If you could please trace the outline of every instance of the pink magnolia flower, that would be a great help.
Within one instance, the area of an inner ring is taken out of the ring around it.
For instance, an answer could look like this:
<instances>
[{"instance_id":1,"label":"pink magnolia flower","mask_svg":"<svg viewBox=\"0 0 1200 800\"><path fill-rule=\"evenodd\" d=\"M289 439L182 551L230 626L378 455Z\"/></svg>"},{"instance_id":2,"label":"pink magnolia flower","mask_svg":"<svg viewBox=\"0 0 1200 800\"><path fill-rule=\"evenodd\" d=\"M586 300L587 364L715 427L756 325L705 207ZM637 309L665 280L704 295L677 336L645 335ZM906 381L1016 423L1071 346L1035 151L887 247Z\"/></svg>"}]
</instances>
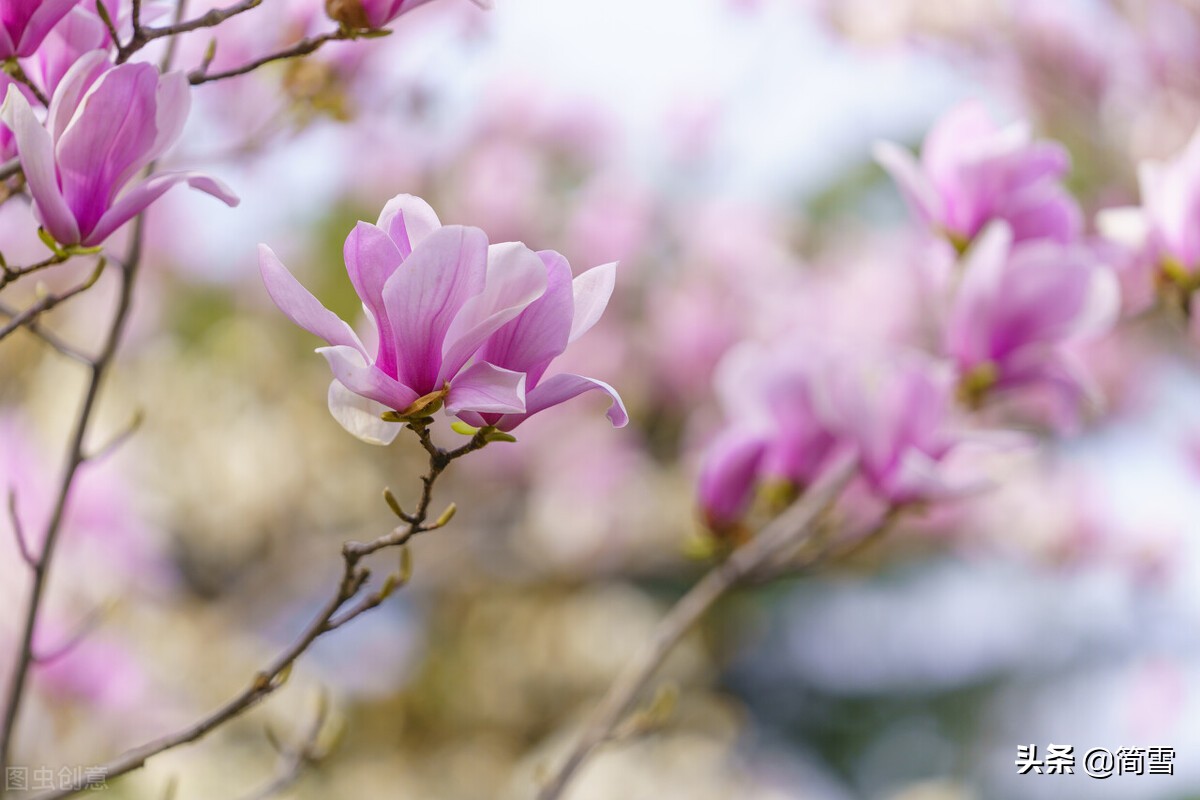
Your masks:
<instances>
[{"instance_id":1,"label":"pink magnolia flower","mask_svg":"<svg viewBox=\"0 0 1200 800\"><path fill-rule=\"evenodd\" d=\"M825 383L821 397L825 417L840 442L852 448L857 457L861 477L874 495L892 504L919 502L956 496L974 487L976 482L955 470L948 457L964 443L964 434L957 424L953 400L954 374L945 366L910 352L890 352L873 356L856 354L840 359Z\"/></svg>"},{"instance_id":2,"label":"pink magnolia flower","mask_svg":"<svg viewBox=\"0 0 1200 800\"><path fill-rule=\"evenodd\" d=\"M1139 165L1138 175L1142 206L1107 209L1097 214L1097 226L1104 236L1127 249L1129 261L1126 278L1131 284L1129 293L1143 299L1142 306L1152 303L1155 288L1174 288L1178 293L1178 299L1186 311L1193 304L1196 290L1200 287L1200 130L1196 131L1185 150L1167 162L1146 161ZM1194 328L1198 315L1192 314ZM1130 311L1142 310L1134 306Z\"/></svg>"},{"instance_id":3,"label":"pink magnolia flower","mask_svg":"<svg viewBox=\"0 0 1200 800\"><path fill-rule=\"evenodd\" d=\"M325 0L326 11L330 18L348 27L358 29L376 29L382 27L403 14L431 1L429 0ZM481 7L490 8L492 4L490 0L472 0Z\"/></svg>"},{"instance_id":4,"label":"pink magnolia flower","mask_svg":"<svg viewBox=\"0 0 1200 800\"><path fill-rule=\"evenodd\" d=\"M373 325L374 346L369 349L346 323L327 309L293 277L268 247L260 246L260 270L271 300L295 323L330 344L317 350L327 359L335 376L328 398L332 414L350 432L367 442L385 444L393 440L400 426L379 419L383 411L429 414L442 401L448 414L524 414L526 410L526 374L480 361L467 365L491 335L515 318L546 290L547 269L538 255L519 243L488 245L487 236L478 228L442 225L431 207L419 198L402 194L386 204L376 226L361 221L346 240L344 252L347 271Z\"/></svg>"},{"instance_id":5,"label":"pink magnolia flower","mask_svg":"<svg viewBox=\"0 0 1200 800\"><path fill-rule=\"evenodd\" d=\"M186 76L179 72L162 75L150 64L133 62L111 67L103 50L91 51L72 66L57 88L50 105L46 127L39 123L27 99L10 87L0 117L14 132L24 173L42 226L59 244L93 246L101 243L177 183L184 182L233 206L239 201L224 184L204 174L192 172L160 173L130 185L139 172L161 155L179 138L189 111L190 97Z\"/></svg>"},{"instance_id":6,"label":"pink magnolia flower","mask_svg":"<svg viewBox=\"0 0 1200 800\"><path fill-rule=\"evenodd\" d=\"M573 279L570 265L562 255L552 250L537 253L545 267L546 281L545 293L526 308L514 319L492 334L478 351L477 359L499 368L526 374L526 407L523 413L509 414L465 412L459 415L464 421L477 426L493 426L504 431L510 431L534 414L590 391L607 393L612 400L607 415L615 428L628 424L628 416L619 394L605 382L569 373L560 373L543 380L548 367L573 342L589 330L599 319L607 305L615 285L615 262L598 266Z\"/></svg>"},{"instance_id":7,"label":"pink magnolia flower","mask_svg":"<svg viewBox=\"0 0 1200 800\"><path fill-rule=\"evenodd\" d=\"M735 348L722 360L715 377L717 392L730 427L711 444L705 455L699 479L699 500L708 526L719 532L734 525L747 512L759 483L782 483L798 489L812 483L826 466L838 443L819 407L818 396L829 367L815 342L800 341L770 348L747 343Z\"/></svg>"},{"instance_id":8,"label":"pink magnolia flower","mask_svg":"<svg viewBox=\"0 0 1200 800\"><path fill-rule=\"evenodd\" d=\"M858 486L874 504L894 505L957 497L980 483L952 459L969 439L958 424L953 401L954 374L949 367L908 351L865 354L857 347L830 347L828 343L816 340L771 349L740 347L723 360L717 379L730 427L712 443L705 456L699 479L699 499L707 524L719 533L734 530L752 504L756 487L773 484L800 490L813 483L830 464L851 456L858 464Z\"/></svg>"},{"instance_id":9,"label":"pink magnolia flower","mask_svg":"<svg viewBox=\"0 0 1200 800\"><path fill-rule=\"evenodd\" d=\"M1016 240L1049 238L1064 242L1072 241L1081 230L1081 215L1077 204L1059 182L1069 167L1069 153L1058 143L1032 140L1028 123L1020 122L999 128L981 103L967 101L940 117L926 138L918 162L907 150L886 141L875 144L875 157L897 183L913 214L925 225L964 247L992 220L1005 220L1012 228Z\"/></svg>"},{"instance_id":10,"label":"pink magnolia flower","mask_svg":"<svg viewBox=\"0 0 1200 800\"><path fill-rule=\"evenodd\" d=\"M960 374L960 385L969 401L979 401L990 391L1042 385L1054 389L1074 408L1080 398L1097 394L1069 346L1099 336L1111 328L1120 310L1120 292L1114 273L1097 263L1095 254L1081 245L1063 245L1046 240L1013 245L1011 231L1004 223L995 223L978 238L967 255L965 274L949 315L944 344Z\"/></svg>"},{"instance_id":11,"label":"pink magnolia flower","mask_svg":"<svg viewBox=\"0 0 1200 800\"><path fill-rule=\"evenodd\" d=\"M0 61L16 57L27 57L33 54L53 27L77 4L78 0L4 0L0 5Z\"/></svg>"}]
</instances>

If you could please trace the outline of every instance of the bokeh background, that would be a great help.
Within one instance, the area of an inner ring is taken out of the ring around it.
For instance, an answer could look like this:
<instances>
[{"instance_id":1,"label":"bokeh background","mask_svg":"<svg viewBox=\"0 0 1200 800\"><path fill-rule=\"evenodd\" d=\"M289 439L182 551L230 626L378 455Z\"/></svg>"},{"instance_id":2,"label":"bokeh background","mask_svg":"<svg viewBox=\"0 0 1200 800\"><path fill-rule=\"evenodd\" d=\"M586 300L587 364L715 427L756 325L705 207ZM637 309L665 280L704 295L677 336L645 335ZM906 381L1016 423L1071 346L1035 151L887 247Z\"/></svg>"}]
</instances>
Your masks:
<instances>
[{"instance_id":1,"label":"bokeh background","mask_svg":"<svg viewBox=\"0 0 1200 800\"><path fill-rule=\"evenodd\" d=\"M438 503L458 502L455 523L414 545L414 581L382 608L318 644L276 698L201 743L156 760L105 797L247 798L278 769L272 741L302 738L324 692L333 711L322 742L331 752L286 793L297 798L523 798L556 760L584 714L671 604L704 570L694 486L698 454L721 424L711 389L713 366L735 342L800 329L814 336L900 337L919 322L923 246L869 148L880 137L916 146L935 117L961 99L980 97L1003 119L1025 118L1072 149L1071 186L1087 209L1136 201L1135 162L1176 153L1200 122L1200 6L1189 0L655 0L502 0L486 14L463 0L439 0L402 17L386 40L330 46L313 58L195 91L196 111L172 164L203 164L239 190L244 205L231 211L180 192L155 207L133 330L102 406L102 429L115 433L139 410L145 423L118 452L85 470L74 497L43 636L50 646L96 620L83 644L37 672L17 762L31 767L91 764L198 717L235 691L300 629L337 579L341 541L384 534L393 522L380 491L414 498L423 454L409 438L381 450L347 437L324 408L328 373L311 340L272 308L256 276L255 244L266 241L336 312L353 319L358 307L340 260L343 236L400 191L425 196L444 219L566 254L576 270L619 259L615 301L566 364L618 386L634 421L615 432L588 396L521 426L517 445L498 444L458 464L438 489ZM1200 382L1194 345L1162 319L1137 319L1091 353L1109 400L1077 434L1007 463L990 492L904 522L885 542L837 568L735 593L680 647L654 683L677 691L675 707L649 731L603 747L569 797L944 800L1200 797ZM0 483L17 487L27 529L44 520L83 375L28 335L0 342ZM1017 776L1017 745L1176 748L1174 777ZM326 26L318 0L277 0L221 29L217 68ZM25 578L4 519L0 530L0 650L6 668ZM107 282L51 319L64 336L87 342L112 298ZM26 206L0 207L5 256L39 252ZM185 38L179 60L198 63L208 37Z\"/></svg>"}]
</instances>

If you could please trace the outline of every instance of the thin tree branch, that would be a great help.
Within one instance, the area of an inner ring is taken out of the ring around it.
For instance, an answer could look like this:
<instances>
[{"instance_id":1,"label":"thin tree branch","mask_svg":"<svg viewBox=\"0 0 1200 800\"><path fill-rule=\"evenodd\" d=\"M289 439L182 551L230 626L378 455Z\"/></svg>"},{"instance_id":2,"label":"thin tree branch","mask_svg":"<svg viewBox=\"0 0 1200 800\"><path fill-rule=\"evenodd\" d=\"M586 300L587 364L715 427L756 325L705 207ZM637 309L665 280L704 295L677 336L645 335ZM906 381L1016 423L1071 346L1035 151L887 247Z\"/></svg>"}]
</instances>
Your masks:
<instances>
[{"instance_id":1,"label":"thin tree branch","mask_svg":"<svg viewBox=\"0 0 1200 800\"><path fill-rule=\"evenodd\" d=\"M90 366L93 359L67 343L41 325L39 321L35 319L28 322L23 327L61 354L83 364ZM0 302L0 313L10 318L16 317L19 312Z\"/></svg>"},{"instance_id":2,"label":"thin tree branch","mask_svg":"<svg viewBox=\"0 0 1200 800\"><path fill-rule=\"evenodd\" d=\"M29 325L42 314L71 298L91 288L99 278L105 267L106 261L102 258L97 267L86 281L61 294L47 294L30 306L15 315L4 325L0 327L0 341L19 328Z\"/></svg>"},{"instance_id":3,"label":"thin tree branch","mask_svg":"<svg viewBox=\"0 0 1200 800\"><path fill-rule=\"evenodd\" d=\"M117 63L122 63L151 42L164 37L171 37L201 29L216 27L228 19L255 8L262 4L263 0L245 0L221 9L213 9L200 16L188 21L182 21L182 13L178 13L170 25L159 27L142 27L136 17L134 24L134 32L129 42L118 49Z\"/></svg>"},{"instance_id":4,"label":"thin tree branch","mask_svg":"<svg viewBox=\"0 0 1200 800\"><path fill-rule=\"evenodd\" d=\"M144 215L139 215L135 224L129 252L122 266L118 303L106 333L100 353L91 364L90 379L76 419L68 450L65 467L59 485L53 510L44 535L41 554L37 556L15 665L6 695L5 713L0 733L0 774L4 774L10 765L15 727L22 705L25 685L33 658L33 638L55 550L66 512L68 498L78 470L85 461L84 445L102 382L115 356L128 319L132 303L132 293L140 261L142 235L144 231ZM84 290L98 278L106 260L102 259L92 279L73 293ZM22 315L18 315L8 325L20 321Z\"/></svg>"},{"instance_id":5,"label":"thin tree branch","mask_svg":"<svg viewBox=\"0 0 1200 800\"><path fill-rule=\"evenodd\" d=\"M94 608L87 616L72 635L60 645L44 653L34 653L33 660L35 664L44 665L52 663L67 655L74 650L90 635L99 627L106 613L111 608L111 604L109 608L101 607Z\"/></svg>"},{"instance_id":6,"label":"thin tree branch","mask_svg":"<svg viewBox=\"0 0 1200 800\"><path fill-rule=\"evenodd\" d=\"M140 409L135 412L128 424L107 443L92 453L85 456L85 460L92 461L101 460L116 451L138 431L144 421L144 414Z\"/></svg>"},{"instance_id":7,"label":"thin tree branch","mask_svg":"<svg viewBox=\"0 0 1200 800\"><path fill-rule=\"evenodd\" d=\"M445 517L429 522L433 485L451 462L487 445L489 429L478 431L467 444L455 450L445 451L433 445L427 430L428 419L411 421L408 427L416 432L429 454L429 472L421 478L425 487L419 504L410 521L393 533L369 542L347 542L342 549L342 573L333 594L295 641L255 676L245 688L208 716L180 730L133 749L98 768L110 780L140 768L152 757L185 744L196 741L257 705L284 685L295 663L318 638L340 628L381 603L408 578L400 572L390 575L380 589L367 595L357 604L343 611L352 599L358 596L370 577L370 571L360 564L364 558L382 549L404 545L416 535L439 528L445 524ZM60 800L86 790L86 785L81 782L35 796L32 800Z\"/></svg>"},{"instance_id":8,"label":"thin tree branch","mask_svg":"<svg viewBox=\"0 0 1200 800\"><path fill-rule=\"evenodd\" d=\"M20 64L15 58L5 62L4 71L30 91L42 106L48 107L50 103L49 99L41 89L29 79Z\"/></svg>"},{"instance_id":9,"label":"thin tree branch","mask_svg":"<svg viewBox=\"0 0 1200 800\"><path fill-rule=\"evenodd\" d=\"M15 487L10 486L8 496L8 510L13 533L21 556L24 562L32 569L36 569L36 562L33 556L20 521L17 506L17 497Z\"/></svg>"},{"instance_id":10,"label":"thin tree branch","mask_svg":"<svg viewBox=\"0 0 1200 800\"><path fill-rule=\"evenodd\" d=\"M710 571L675 604L659 624L652 639L619 675L587 720L582 732L564 760L538 794L539 800L556 800L561 797L574 775L598 745L607 740L674 647L722 596L760 566L791 545L808 531L840 493L854 475L855 465L852 459L846 459L834 467L785 512L766 526L751 540Z\"/></svg>"},{"instance_id":11,"label":"thin tree branch","mask_svg":"<svg viewBox=\"0 0 1200 800\"><path fill-rule=\"evenodd\" d=\"M0 289L24 276L47 268L65 263L72 255L64 251L60 251L41 261L24 267L10 267L0 262Z\"/></svg>"},{"instance_id":12,"label":"thin tree branch","mask_svg":"<svg viewBox=\"0 0 1200 800\"><path fill-rule=\"evenodd\" d=\"M339 30L304 39L289 47L251 61L241 66L217 73L208 73L206 65L188 74L191 85L199 85L226 79L249 73L269 63L308 55L316 51L329 42L357 39L364 35L362 31L339 29Z\"/></svg>"},{"instance_id":13,"label":"thin tree branch","mask_svg":"<svg viewBox=\"0 0 1200 800\"><path fill-rule=\"evenodd\" d=\"M241 800L267 800L286 790L295 784L307 768L324 760L329 754L330 747L321 747L321 740L326 728L329 716L329 696L323 692L319 695L317 713L311 725L300 743L281 751L281 764L277 774L269 783L243 798Z\"/></svg>"}]
</instances>

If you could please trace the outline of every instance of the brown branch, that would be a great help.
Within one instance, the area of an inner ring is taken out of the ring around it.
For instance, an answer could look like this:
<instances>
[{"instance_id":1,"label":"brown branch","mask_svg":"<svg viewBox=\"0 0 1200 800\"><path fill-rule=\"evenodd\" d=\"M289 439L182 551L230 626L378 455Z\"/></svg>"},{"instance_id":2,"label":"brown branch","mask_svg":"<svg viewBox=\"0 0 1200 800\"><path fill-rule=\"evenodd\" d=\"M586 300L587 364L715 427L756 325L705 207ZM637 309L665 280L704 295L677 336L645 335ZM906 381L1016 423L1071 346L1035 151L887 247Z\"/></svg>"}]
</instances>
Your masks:
<instances>
[{"instance_id":1,"label":"brown branch","mask_svg":"<svg viewBox=\"0 0 1200 800\"><path fill-rule=\"evenodd\" d=\"M55 334L47 330L35 319L25 323L24 328L61 354L83 364L90 366L93 359L65 342ZM16 317L19 312L0 302L0 313L10 318Z\"/></svg>"},{"instance_id":2,"label":"brown branch","mask_svg":"<svg viewBox=\"0 0 1200 800\"><path fill-rule=\"evenodd\" d=\"M42 106L48 107L50 103L49 99L41 89L29 79L20 64L16 59L8 60L4 65L4 71L30 91Z\"/></svg>"},{"instance_id":3,"label":"brown branch","mask_svg":"<svg viewBox=\"0 0 1200 800\"><path fill-rule=\"evenodd\" d=\"M85 461L84 444L92 419L101 384L115 356L128 319L132 303L132 293L140 261L144 218L144 214L137 218L128 255L121 267L121 281L117 306L109 325L100 353L90 364L90 379L71 434L65 466L59 485L52 513L43 538L42 551L36 558L16 662L7 690L3 723L0 729L0 773L6 773L11 758L14 733L24 696L24 689L34 657L33 638L55 550L66 512L68 498L78 470ZM102 258L97 269L88 283L78 288L72 294L83 290L97 279L106 262ZM8 323L26 324L21 314Z\"/></svg>"},{"instance_id":4,"label":"brown branch","mask_svg":"<svg viewBox=\"0 0 1200 800\"><path fill-rule=\"evenodd\" d=\"M133 749L99 767L107 779L113 779L142 767L148 759L174 748L196 741L257 705L284 685L296 661L322 636L340 628L381 603L408 578L400 572L390 575L380 589L363 597L360 602L346 609L347 604L358 596L370 577L370 571L360 564L364 558L382 549L402 546L418 534L437 529L445 523L445 516L429 523L433 485L451 462L487 445L489 429L480 430L466 445L451 451L442 450L433 444L427 429L428 419L411 421L408 427L416 433L429 455L429 471L422 479L424 487L417 509L400 529L370 542L347 542L342 549L342 573L333 594L295 641L254 677L246 687L218 709L192 725ZM88 787L81 782L35 796L32 800L60 800L83 791Z\"/></svg>"},{"instance_id":5,"label":"brown branch","mask_svg":"<svg viewBox=\"0 0 1200 800\"><path fill-rule=\"evenodd\" d=\"M17 497L15 487L10 486L8 497L8 510L13 533L22 559L30 569L35 569L36 563L24 532L19 516L17 506Z\"/></svg>"},{"instance_id":6,"label":"brown branch","mask_svg":"<svg viewBox=\"0 0 1200 800\"><path fill-rule=\"evenodd\" d=\"M243 0L228 7L211 10L200 16L183 22L179 13L170 25L159 27L144 27L140 25L140 2L134 2L134 12L133 33L129 42L118 46L116 64L124 63L134 54L151 42L164 37L173 37L200 29L216 27L228 19L255 8L262 4L263 0Z\"/></svg>"},{"instance_id":7,"label":"brown branch","mask_svg":"<svg viewBox=\"0 0 1200 800\"><path fill-rule=\"evenodd\" d=\"M72 255L65 251L60 251L39 262L23 267L10 267L0 262L0 289L24 276L47 268L65 263Z\"/></svg>"},{"instance_id":8,"label":"brown branch","mask_svg":"<svg viewBox=\"0 0 1200 800\"><path fill-rule=\"evenodd\" d=\"M363 35L362 31L339 29L339 30L304 39L289 47L256 59L238 67L216 73L207 73L207 66L203 66L189 74L189 81L193 86L235 77L249 73L265 65L273 62L305 56L317 51L328 42L356 39Z\"/></svg>"},{"instance_id":9,"label":"brown branch","mask_svg":"<svg viewBox=\"0 0 1200 800\"><path fill-rule=\"evenodd\" d=\"M285 749L281 748L281 763L277 775L269 783L243 798L241 800L266 800L279 794L295 784L307 768L322 761L328 757L331 746L321 746L321 740L326 728L329 715L329 704L328 695L323 692L319 696L317 714L301 742L297 745Z\"/></svg>"},{"instance_id":10,"label":"brown branch","mask_svg":"<svg viewBox=\"0 0 1200 800\"><path fill-rule=\"evenodd\" d=\"M33 658L34 663L40 665L50 664L64 657L73 651L89 636L98 629L106 613L110 608L100 607L94 608L80 624L76 630L68 639L58 646L44 653L34 653Z\"/></svg>"},{"instance_id":11,"label":"brown branch","mask_svg":"<svg viewBox=\"0 0 1200 800\"><path fill-rule=\"evenodd\" d=\"M539 800L558 800L578 770L598 745L607 740L673 648L723 595L762 565L793 544L810 529L856 473L853 460L847 459L834 467L785 512L766 526L751 540L710 571L675 604L659 624L652 639L618 676L602 700L586 721L582 732L564 760L538 794Z\"/></svg>"},{"instance_id":12,"label":"brown branch","mask_svg":"<svg viewBox=\"0 0 1200 800\"><path fill-rule=\"evenodd\" d=\"M30 306L15 315L4 325L0 327L0 341L19 328L29 325L44 313L75 296L91 288L99 278L105 267L106 261L102 258L97 267L85 282L74 287L60 294L47 294Z\"/></svg>"}]
</instances>

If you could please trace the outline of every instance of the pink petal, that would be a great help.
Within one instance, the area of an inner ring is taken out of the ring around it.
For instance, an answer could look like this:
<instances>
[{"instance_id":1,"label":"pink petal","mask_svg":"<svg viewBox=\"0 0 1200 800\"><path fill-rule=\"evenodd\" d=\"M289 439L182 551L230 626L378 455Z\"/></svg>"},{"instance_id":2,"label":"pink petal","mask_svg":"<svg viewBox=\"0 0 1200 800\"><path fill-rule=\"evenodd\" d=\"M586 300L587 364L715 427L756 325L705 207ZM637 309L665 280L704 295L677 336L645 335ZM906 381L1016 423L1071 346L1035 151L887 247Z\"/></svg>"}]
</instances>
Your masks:
<instances>
[{"instance_id":1,"label":"pink petal","mask_svg":"<svg viewBox=\"0 0 1200 800\"><path fill-rule=\"evenodd\" d=\"M56 141L62 136L74 118L84 98L99 78L111 68L108 59L108 53L103 49L97 49L89 52L80 57L64 75L51 101L47 119L47 127Z\"/></svg>"},{"instance_id":2,"label":"pink petal","mask_svg":"<svg viewBox=\"0 0 1200 800\"><path fill-rule=\"evenodd\" d=\"M497 427L508 431L514 428L528 417L590 391L600 391L605 393L612 399L606 415L614 427L620 428L628 424L629 418L621 397L613 387L601 381L569 373L561 373L548 378L527 393L525 415L516 419L507 416Z\"/></svg>"},{"instance_id":3,"label":"pink petal","mask_svg":"<svg viewBox=\"0 0 1200 800\"><path fill-rule=\"evenodd\" d=\"M382 295L393 330L399 362L398 374L402 382L423 394L440 389L443 346L454 319L468 299L483 290L487 265L487 238L480 229L448 225L433 232L415 248L404 264L386 281Z\"/></svg>"},{"instance_id":4,"label":"pink petal","mask_svg":"<svg viewBox=\"0 0 1200 800\"><path fill-rule=\"evenodd\" d=\"M364 222L359 222L346 240L343 251L347 272L356 291L375 324L378 335L378 346L375 361L378 368L390 374L396 373L397 364L396 341L383 299L383 290L387 281L401 264L403 257L393 241L384 230Z\"/></svg>"},{"instance_id":5,"label":"pink petal","mask_svg":"<svg viewBox=\"0 0 1200 800\"><path fill-rule=\"evenodd\" d=\"M885 169L895 182L911 212L922 223L928 225L941 219L941 200L933 186L922 172L913 156L907 150L885 141L876 143L872 151L876 162Z\"/></svg>"},{"instance_id":6,"label":"pink petal","mask_svg":"<svg viewBox=\"0 0 1200 800\"><path fill-rule=\"evenodd\" d=\"M523 373L503 369L484 362L478 362L455 377L445 403L446 412L452 416L464 412L474 412L480 414L501 414L522 413L526 407L525 389L526 377Z\"/></svg>"},{"instance_id":7,"label":"pink petal","mask_svg":"<svg viewBox=\"0 0 1200 800\"><path fill-rule=\"evenodd\" d=\"M38 122L28 101L15 86L10 86L0 116L12 131L16 139L23 169L42 224L54 239L64 245L78 244L80 238L79 228L59 188L54 160L53 143L50 133Z\"/></svg>"},{"instance_id":8,"label":"pink petal","mask_svg":"<svg viewBox=\"0 0 1200 800\"><path fill-rule=\"evenodd\" d=\"M698 482L698 495L708 525L718 528L737 522L748 509L758 474L758 470L767 443L761 433L731 429L722 434L707 450Z\"/></svg>"},{"instance_id":9,"label":"pink petal","mask_svg":"<svg viewBox=\"0 0 1200 800\"><path fill-rule=\"evenodd\" d=\"M381 416L389 407L354 393L335 379L331 383L328 394L328 403L331 414L342 427L357 438L369 444L386 445L393 441L403 427L402 423L384 421Z\"/></svg>"},{"instance_id":10,"label":"pink petal","mask_svg":"<svg viewBox=\"0 0 1200 800\"><path fill-rule=\"evenodd\" d=\"M152 147L155 137L155 97L159 74L151 64L123 64L105 73L87 94L74 118L55 142L55 155L63 194L79 225L81 233L86 240L123 185L123 179L145 163L141 159Z\"/></svg>"},{"instance_id":11,"label":"pink petal","mask_svg":"<svg viewBox=\"0 0 1200 800\"><path fill-rule=\"evenodd\" d=\"M410 388L398 382L367 363L361 350L353 346L318 347L317 352L326 358L336 379L350 392L380 403L392 410L403 411L418 399L418 394Z\"/></svg>"},{"instance_id":12,"label":"pink petal","mask_svg":"<svg viewBox=\"0 0 1200 800\"><path fill-rule=\"evenodd\" d=\"M273 302L293 323L332 345L344 346L353 349L365 358L365 352L358 338L347 324L326 308L306 289L296 279L279 260L272 250L265 245L259 245L259 264L263 282Z\"/></svg>"},{"instance_id":13,"label":"pink petal","mask_svg":"<svg viewBox=\"0 0 1200 800\"><path fill-rule=\"evenodd\" d=\"M1002 280L1012 242L1012 231L1004 222L994 222L974 242L967 253L964 265L964 275L947 324L945 344L947 352L968 368L989 357L988 339L996 296Z\"/></svg>"},{"instance_id":14,"label":"pink petal","mask_svg":"<svg viewBox=\"0 0 1200 800\"><path fill-rule=\"evenodd\" d=\"M215 197L231 207L237 206L240 200L227 185L215 178L199 172L158 173L125 192L123 196L103 214L90 234L84 237L84 244L91 246L102 243L109 236L175 185L184 182L190 187Z\"/></svg>"},{"instance_id":15,"label":"pink petal","mask_svg":"<svg viewBox=\"0 0 1200 800\"><path fill-rule=\"evenodd\" d=\"M406 258L416 246L442 225L435 212L429 204L420 198L407 194L401 194L391 199L384 207L377 222L377 227L387 232L401 253L402 257Z\"/></svg>"},{"instance_id":16,"label":"pink petal","mask_svg":"<svg viewBox=\"0 0 1200 800\"><path fill-rule=\"evenodd\" d=\"M21 36L15 47L16 55L20 57L32 56L52 28L77 4L78 0L42 0L37 5L36 9L25 25Z\"/></svg>"},{"instance_id":17,"label":"pink petal","mask_svg":"<svg viewBox=\"0 0 1200 800\"><path fill-rule=\"evenodd\" d=\"M574 314L568 342L573 342L593 327L602 315L608 304L615 287L617 262L597 266L584 272L573 281Z\"/></svg>"},{"instance_id":18,"label":"pink petal","mask_svg":"<svg viewBox=\"0 0 1200 800\"><path fill-rule=\"evenodd\" d=\"M486 282L483 290L468 299L446 333L443 348L444 356L438 382L450 380L494 332L513 319L545 292L547 279L545 265L539 256L520 243L506 243L490 246L487 251Z\"/></svg>"},{"instance_id":19,"label":"pink petal","mask_svg":"<svg viewBox=\"0 0 1200 800\"><path fill-rule=\"evenodd\" d=\"M547 269L547 286L543 295L528 306L514 319L493 333L479 351L479 359L501 367L528 373L530 386L534 386L551 361L566 349L574 308L571 267L561 255L547 251L538 254Z\"/></svg>"}]
</instances>

